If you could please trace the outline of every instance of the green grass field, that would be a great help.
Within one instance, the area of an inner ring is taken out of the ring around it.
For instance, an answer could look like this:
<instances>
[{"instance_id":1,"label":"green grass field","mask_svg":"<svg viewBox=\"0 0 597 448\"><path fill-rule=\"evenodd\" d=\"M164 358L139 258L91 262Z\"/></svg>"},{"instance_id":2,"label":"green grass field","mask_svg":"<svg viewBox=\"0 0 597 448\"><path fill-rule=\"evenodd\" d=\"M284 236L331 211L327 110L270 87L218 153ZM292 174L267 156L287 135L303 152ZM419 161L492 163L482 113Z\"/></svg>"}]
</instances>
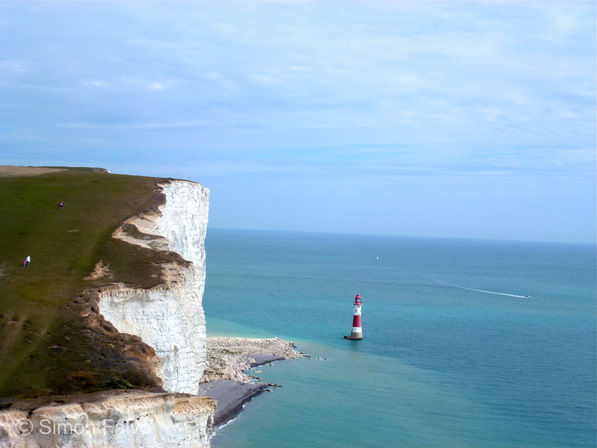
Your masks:
<instances>
[{"instance_id":1,"label":"green grass field","mask_svg":"<svg viewBox=\"0 0 597 448\"><path fill-rule=\"evenodd\" d=\"M111 233L129 217L155 209L162 198L157 184L164 179L109 174L88 169L68 169L63 171L34 176L0 176L0 360L0 397L31 396L84 392L106 388L122 379L136 387L150 387L153 383L131 367L130 359L123 356L122 349L129 341L86 326L75 300L83 289L102 286L102 282L85 280L100 259L107 264L116 279L131 286L146 288L158 284L159 263L178 258L176 254L147 250L111 238ZM28 254L31 258L31 267L25 268L22 264ZM59 211L57 204L64 200L64 208Z\"/></svg>"}]
</instances>

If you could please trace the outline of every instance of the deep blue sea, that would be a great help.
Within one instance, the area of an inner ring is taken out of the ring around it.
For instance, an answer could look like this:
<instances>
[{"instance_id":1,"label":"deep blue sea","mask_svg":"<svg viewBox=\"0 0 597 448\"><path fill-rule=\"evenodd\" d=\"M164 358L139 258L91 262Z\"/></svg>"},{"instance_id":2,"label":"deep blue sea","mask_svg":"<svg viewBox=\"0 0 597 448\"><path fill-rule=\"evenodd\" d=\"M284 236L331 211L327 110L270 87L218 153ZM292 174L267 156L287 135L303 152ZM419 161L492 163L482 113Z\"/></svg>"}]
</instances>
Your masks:
<instances>
[{"instance_id":1,"label":"deep blue sea","mask_svg":"<svg viewBox=\"0 0 597 448\"><path fill-rule=\"evenodd\" d=\"M207 230L207 278L204 302L209 335L234 335L250 337L280 337L294 342L311 357L254 368L263 380L283 385L252 400L235 420L216 432L211 448L276 447L302 448L389 447L477 447L596 447L596 247L585 245L436 239L282 232ZM358 292L362 298L363 341L344 341L352 326L353 298Z\"/></svg>"}]
</instances>

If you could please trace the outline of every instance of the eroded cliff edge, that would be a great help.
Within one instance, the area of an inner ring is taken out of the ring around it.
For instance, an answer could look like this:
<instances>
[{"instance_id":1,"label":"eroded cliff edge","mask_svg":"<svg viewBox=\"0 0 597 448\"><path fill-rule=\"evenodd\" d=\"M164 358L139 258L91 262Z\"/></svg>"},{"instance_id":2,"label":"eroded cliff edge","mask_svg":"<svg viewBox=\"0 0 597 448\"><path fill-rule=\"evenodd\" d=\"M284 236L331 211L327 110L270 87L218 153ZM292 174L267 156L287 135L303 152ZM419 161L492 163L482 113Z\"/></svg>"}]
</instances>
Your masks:
<instances>
[{"instance_id":1,"label":"eroded cliff edge","mask_svg":"<svg viewBox=\"0 0 597 448\"><path fill-rule=\"evenodd\" d=\"M37 405L32 401L15 402L0 415L0 447L108 446L113 447L156 446L207 446L216 406L212 399L189 395L197 392L205 364L205 320L202 307L202 299L205 280L205 253L204 244L208 215L209 190L194 182L170 180L159 183L165 199L159 208L127 220L114 234L114 238L154 251L171 254L157 264L155 286L144 288L117 281L121 278L114 274L109 263L100 260L89 278L103 286L85 289L75 302L91 331L105 338L98 350L107 346L122 353L122 373L134 371L146 391L111 392L65 397L46 397Z\"/></svg>"},{"instance_id":2,"label":"eroded cliff edge","mask_svg":"<svg viewBox=\"0 0 597 448\"><path fill-rule=\"evenodd\" d=\"M0 446L14 448L93 448L97 447L116 448L152 447L158 448L181 447L209 447L209 438L211 434L213 417L216 408L215 401L205 397L166 393L155 393L139 391L112 391L81 396L55 397L46 403L34 402L20 404L21 409L12 409L0 413Z\"/></svg>"},{"instance_id":3,"label":"eroded cliff edge","mask_svg":"<svg viewBox=\"0 0 597 448\"><path fill-rule=\"evenodd\" d=\"M206 329L202 301L205 283L205 249L204 244L207 226L209 190L196 183L184 181L174 181L161 185L167 200L159 212L131 218L115 233L115 237L124 239L132 244L147 245L157 250L174 251L191 263L184 266L173 262L162 267L164 283L151 289L137 289L118 284L99 292L99 312L122 333L137 335L156 351L162 368L155 370L163 382L163 388L170 392L182 392L196 394L205 366ZM125 229L132 225L138 230L138 234Z\"/></svg>"}]
</instances>

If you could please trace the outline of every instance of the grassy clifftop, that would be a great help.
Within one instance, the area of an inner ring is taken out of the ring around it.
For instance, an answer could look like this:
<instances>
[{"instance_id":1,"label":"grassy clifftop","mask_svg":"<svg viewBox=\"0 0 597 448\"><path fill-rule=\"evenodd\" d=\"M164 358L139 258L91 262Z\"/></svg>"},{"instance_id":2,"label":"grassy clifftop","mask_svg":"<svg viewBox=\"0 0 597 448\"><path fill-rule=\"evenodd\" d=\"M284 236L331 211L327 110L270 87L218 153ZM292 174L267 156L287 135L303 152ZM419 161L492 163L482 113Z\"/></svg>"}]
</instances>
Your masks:
<instances>
[{"instance_id":1,"label":"grassy clifftop","mask_svg":"<svg viewBox=\"0 0 597 448\"><path fill-rule=\"evenodd\" d=\"M97 169L68 169L34 175L0 174L0 360L0 396L31 396L103 389L124 379L136 387L150 387L156 385L152 378L143 373L142 358L151 356L138 340L117 334L107 326L91 328L82 316L81 291L92 291L103 285L101 280L85 280L100 260L110 268L113 280L137 287L151 287L159 283L160 264L180 258L175 254L148 250L111 238L112 232L131 216L157 209L163 198L157 184L165 179L108 174ZM122 354L136 345L134 351L138 359ZM23 267L22 262L28 254L31 258L30 268ZM62 201L65 207L59 210L57 204Z\"/></svg>"}]
</instances>

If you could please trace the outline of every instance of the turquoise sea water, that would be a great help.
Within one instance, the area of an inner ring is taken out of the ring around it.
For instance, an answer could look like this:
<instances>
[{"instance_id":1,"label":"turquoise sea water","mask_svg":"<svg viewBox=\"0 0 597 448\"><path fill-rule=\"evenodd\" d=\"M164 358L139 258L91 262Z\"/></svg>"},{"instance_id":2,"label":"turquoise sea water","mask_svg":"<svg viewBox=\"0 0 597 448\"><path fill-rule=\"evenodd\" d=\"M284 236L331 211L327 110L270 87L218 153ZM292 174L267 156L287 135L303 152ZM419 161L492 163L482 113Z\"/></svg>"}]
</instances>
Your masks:
<instances>
[{"instance_id":1,"label":"turquoise sea water","mask_svg":"<svg viewBox=\"0 0 597 448\"><path fill-rule=\"evenodd\" d=\"M235 420L216 432L211 448L276 447L526 447L596 447L596 246L273 232L209 230L207 239L207 280L204 301L209 335L276 336L293 341L312 358L281 362L254 369L261 378L284 386L255 398ZM352 300L358 292L362 297L363 341L344 341L352 326Z\"/></svg>"}]
</instances>

